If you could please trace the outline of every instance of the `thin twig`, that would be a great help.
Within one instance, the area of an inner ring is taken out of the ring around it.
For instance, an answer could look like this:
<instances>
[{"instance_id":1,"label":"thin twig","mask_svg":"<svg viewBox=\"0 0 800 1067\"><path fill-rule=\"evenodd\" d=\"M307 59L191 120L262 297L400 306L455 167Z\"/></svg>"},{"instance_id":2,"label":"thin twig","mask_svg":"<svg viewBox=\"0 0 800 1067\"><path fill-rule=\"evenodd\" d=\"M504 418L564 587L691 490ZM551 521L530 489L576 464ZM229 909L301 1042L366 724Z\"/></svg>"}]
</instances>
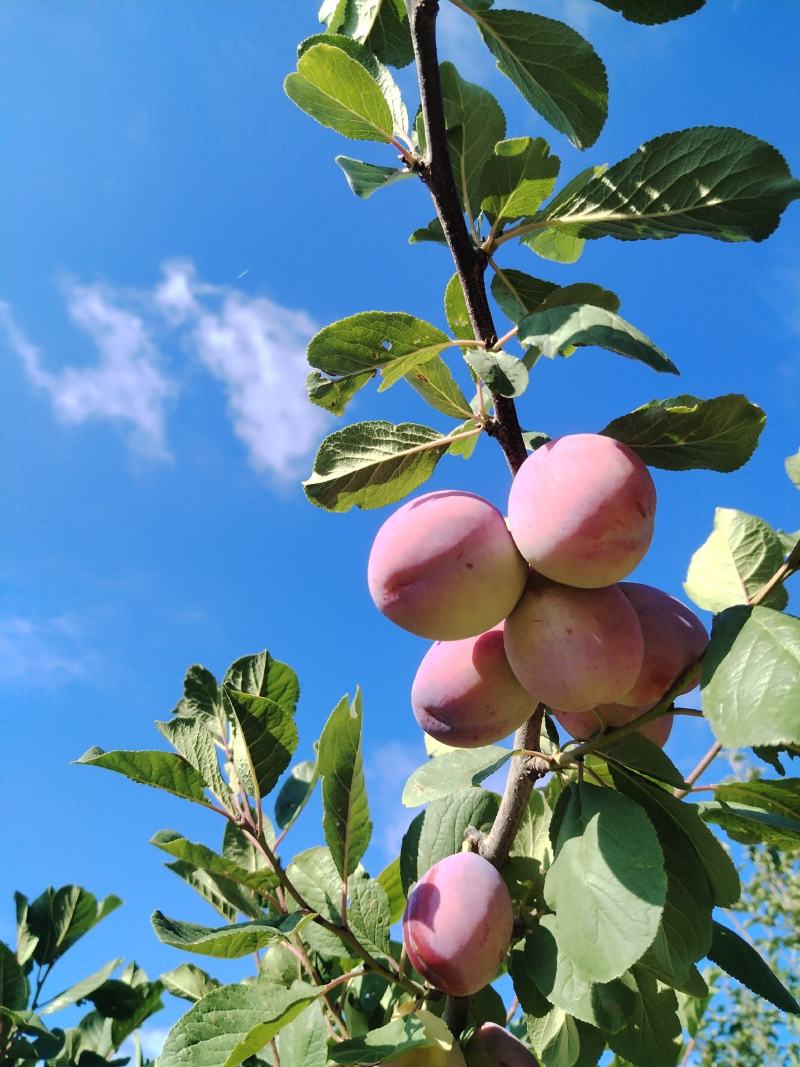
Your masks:
<instances>
[{"instance_id":1,"label":"thin twig","mask_svg":"<svg viewBox=\"0 0 800 1067\"><path fill-rule=\"evenodd\" d=\"M678 789L674 790L674 795L679 799L684 797L690 792L693 785L708 767L718 756L722 748L722 744L717 740L704 755L695 767L685 779L685 783L688 788Z\"/></svg>"},{"instance_id":2,"label":"thin twig","mask_svg":"<svg viewBox=\"0 0 800 1067\"><path fill-rule=\"evenodd\" d=\"M506 1019L506 1027L510 1024L520 1006L519 998L515 996L507 1012Z\"/></svg>"}]
</instances>

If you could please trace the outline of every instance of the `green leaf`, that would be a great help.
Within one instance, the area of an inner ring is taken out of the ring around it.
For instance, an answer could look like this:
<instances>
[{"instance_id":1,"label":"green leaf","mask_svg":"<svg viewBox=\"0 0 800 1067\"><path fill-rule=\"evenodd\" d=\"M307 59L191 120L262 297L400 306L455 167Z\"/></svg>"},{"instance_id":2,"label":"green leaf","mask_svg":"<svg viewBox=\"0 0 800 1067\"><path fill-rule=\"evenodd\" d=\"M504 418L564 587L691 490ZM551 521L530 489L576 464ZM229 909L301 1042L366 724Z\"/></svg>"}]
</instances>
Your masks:
<instances>
[{"instance_id":1,"label":"green leaf","mask_svg":"<svg viewBox=\"0 0 800 1067\"><path fill-rule=\"evenodd\" d=\"M340 874L344 879L353 873L368 847L372 831L364 778L362 750L362 725L363 717L361 692L357 690L352 704L346 695L333 710L323 730L319 744L318 764L322 779L323 823L325 838Z\"/></svg>"},{"instance_id":2,"label":"green leaf","mask_svg":"<svg viewBox=\"0 0 800 1067\"><path fill-rule=\"evenodd\" d=\"M354 159L350 157L340 155L335 157L335 161L343 172L351 190L358 198L367 199L378 190L393 184L401 180L413 177L413 172L406 168L398 168L381 166Z\"/></svg>"},{"instance_id":3,"label":"green leaf","mask_svg":"<svg viewBox=\"0 0 800 1067\"><path fill-rule=\"evenodd\" d=\"M400 869L400 858L399 856L385 867L376 879L383 888L388 900L390 916L390 922L393 924L401 918L406 904L406 897L402 883Z\"/></svg>"},{"instance_id":4,"label":"green leaf","mask_svg":"<svg viewBox=\"0 0 800 1067\"><path fill-rule=\"evenodd\" d=\"M350 900L348 910L348 923L358 939L372 954L383 957L390 957L389 929L391 924L390 906L387 894L378 880L370 879L363 869L359 869L349 878L348 889Z\"/></svg>"},{"instance_id":5,"label":"green leaf","mask_svg":"<svg viewBox=\"0 0 800 1067\"><path fill-rule=\"evenodd\" d=\"M665 400L654 400L611 422L601 433L624 443L634 450L647 465L669 470L705 469L726 472L737 470L747 462L754 452L766 420L763 410L740 394L729 394L708 400L683 395Z\"/></svg>"},{"instance_id":6,"label":"green leaf","mask_svg":"<svg viewBox=\"0 0 800 1067\"><path fill-rule=\"evenodd\" d=\"M488 829L497 814L498 800L497 796L481 788L467 788L445 798L432 802L426 810L415 817L404 836L401 849L400 866L403 888L407 895L410 888L434 863L461 850L465 830L471 826L479 830Z\"/></svg>"},{"instance_id":7,"label":"green leaf","mask_svg":"<svg viewBox=\"0 0 800 1067\"><path fill-rule=\"evenodd\" d=\"M198 1001L209 992L219 987L219 982L194 964L188 963L180 965L172 970L161 975L160 979L167 991L178 997L194 1002Z\"/></svg>"},{"instance_id":8,"label":"green leaf","mask_svg":"<svg viewBox=\"0 0 800 1067\"><path fill-rule=\"evenodd\" d=\"M492 277L491 288L492 295L503 312L515 325L527 315L537 310L549 295L558 291L559 287L553 283L532 277L524 272L509 268L503 268L502 272L497 273Z\"/></svg>"},{"instance_id":9,"label":"green leaf","mask_svg":"<svg viewBox=\"0 0 800 1067\"><path fill-rule=\"evenodd\" d=\"M800 850L800 821L773 814L759 809L735 804L724 804L708 803L701 805L701 813L703 818L722 827L733 840L746 844L764 843L774 849L791 853Z\"/></svg>"},{"instance_id":10,"label":"green leaf","mask_svg":"<svg viewBox=\"0 0 800 1067\"><path fill-rule=\"evenodd\" d=\"M754 948L736 933L714 921L713 926L713 939L708 957L730 975L757 995L764 998L781 1010L794 1014L800 1014L800 1005L789 992Z\"/></svg>"},{"instance_id":11,"label":"green leaf","mask_svg":"<svg viewBox=\"0 0 800 1067\"><path fill-rule=\"evenodd\" d=\"M662 749L637 732L617 740L608 752L602 751L598 753L601 758L624 766L657 781L680 789L686 786L682 775Z\"/></svg>"},{"instance_id":12,"label":"green leaf","mask_svg":"<svg viewBox=\"0 0 800 1067\"><path fill-rule=\"evenodd\" d=\"M203 844L191 841L173 830L163 830L158 832L151 838L150 843L170 855L212 874L221 876L249 889L260 891L270 890L277 885L277 877L272 870L267 867L252 869L245 868L226 856L220 855Z\"/></svg>"},{"instance_id":13,"label":"green leaf","mask_svg":"<svg viewBox=\"0 0 800 1067\"><path fill-rule=\"evenodd\" d=\"M620 976L643 955L656 936L663 911L667 885L662 851L654 828L643 810L634 802L611 790L584 783L569 788L561 797L551 829L554 846L554 860L545 878L544 889L546 904L556 912L554 932L561 952L586 979L605 983Z\"/></svg>"},{"instance_id":14,"label":"green leaf","mask_svg":"<svg viewBox=\"0 0 800 1067\"><path fill-rule=\"evenodd\" d=\"M278 940L286 939L314 919L312 914L298 912L273 920L257 920L213 928L169 918L159 911L155 911L151 920L156 935L162 943L181 950L222 959L237 959L254 952Z\"/></svg>"},{"instance_id":15,"label":"green leaf","mask_svg":"<svg viewBox=\"0 0 800 1067\"><path fill-rule=\"evenodd\" d=\"M195 717L217 723L221 715L221 701L219 687L214 675L203 666L195 664L189 667L184 678L184 695L173 710L172 714L181 717Z\"/></svg>"},{"instance_id":16,"label":"green leaf","mask_svg":"<svg viewBox=\"0 0 800 1067\"><path fill-rule=\"evenodd\" d=\"M780 815L788 819L800 820L800 779L788 779L781 781L772 781L759 779L742 782L735 781L724 783L715 789L715 799L723 802L761 808L776 815Z\"/></svg>"},{"instance_id":17,"label":"green leaf","mask_svg":"<svg viewBox=\"0 0 800 1067\"><path fill-rule=\"evenodd\" d=\"M444 309L446 318L451 331L456 339L473 339L474 333L471 321L459 275L456 273L451 276L445 289L444 300Z\"/></svg>"},{"instance_id":18,"label":"green leaf","mask_svg":"<svg viewBox=\"0 0 800 1067\"><path fill-rule=\"evenodd\" d=\"M553 358L568 346L597 346L644 363L657 371L678 374L677 368L659 348L636 328L614 313L588 304L563 306L535 312L519 322L518 340L524 345L535 345L546 356Z\"/></svg>"},{"instance_id":19,"label":"green leaf","mask_svg":"<svg viewBox=\"0 0 800 1067\"><path fill-rule=\"evenodd\" d=\"M327 1051L327 1032L320 1003L316 1002L307 1007L299 1016L281 1030L277 1040L277 1049L281 1067L326 1067L328 1059Z\"/></svg>"},{"instance_id":20,"label":"green leaf","mask_svg":"<svg viewBox=\"0 0 800 1067\"><path fill-rule=\"evenodd\" d=\"M549 227L527 235L521 238L521 243L541 257L547 260L563 264L572 264L578 261L582 255L585 243L584 238L555 227Z\"/></svg>"},{"instance_id":21,"label":"green leaf","mask_svg":"<svg viewBox=\"0 0 800 1067\"><path fill-rule=\"evenodd\" d=\"M753 752L758 758L772 766L780 775L785 775L786 771L782 762L781 757L787 757L792 759L800 757L800 746L789 745L787 746L753 746Z\"/></svg>"},{"instance_id":22,"label":"green leaf","mask_svg":"<svg viewBox=\"0 0 800 1067\"><path fill-rule=\"evenodd\" d=\"M365 42L369 50L383 63L399 68L406 66L413 60L413 45L403 0L382 0L375 20Z\"/></svg>"},{"instance_id":23,"label":"green leaf","mask_svg":"<svg viewBox=\"0 0 800 1067\"><path fill-rule=\"evenodd\" d=\"M586 979L564 953L559 954L555 931L556 916L544 915L534 933L526 939L524 953L525 963L538 988L550 1003L578 1019L611 1033L620 1030L635 1007L636 995L623 980L617 979L608 983L595 983Z\"/></svg>"},{"instance_id":24,"label":"green leaf","mask_svg":"<svg viewBox=\"0 0 800 1067\"><path fill-rule=\"evenodd\" d=\"M107 752L95 745L74 762L80 765L98 766L122 774L137 783L152 786L208 807L210 803L205 797L205 784L200 774L183 757L162 751L129 751L119 750Z\"/></svg>"},{"instance_id":25,"label":"green leaf","mask_svg":"<svg viewBox=\"0 0 800 1067\"><path fill-rule=\"evenodd\" d=\"M324 376L318 371L312 371L306 376L305 385L309 401L335 415L342 415L351 398L378 373L373 370L336 379L331 379Z\"/></svg>"},{"instance_id":26,"label":"green leaf","mask_svg":"<svg viewBox=\"0 0 800 1067\"><path fill-rule=\"evenodd\" d=\"M560 159L550 155L550 145L542 138L519 137L500 141L494 146L494 155L487 160L481 172L480 188L481 198L480 206L495 225L503 220L510 221L526 216L533 215L551 194L560 169Z\"/></svg>"},{"instance_id":27,"label":"green leaf","mask_svg":"<svg viewBox=\"0 0 800 1067\"><path fill-rule=\"evenodd\" d=\"M395 425L381 420L354 424L333 433L323 441L317 453L312 474L303 484L307 496L312 503L327 510L345 512L352 507L375 508L399 501L428 479L450 443L447 438L426 426L410 423Z\"/></svg>"},{"instance_id":28,"label":"green leaf","mask_svg":"<svg viewBox=\"0 0 800 1067\"><path fill-rule=\"evenodd\" d=\"M372 1065L386 1063L415 1048L420 1048L431 1044L421 1020L415 1014L394 1019L386 1025L361 1036L333 1044L328 1051L329 1058L333 1063L347 1065L353 1064Z\"/></svg>"},{"instance_id":29,"label":"green leaf","mask_svg":"<svg viewBox=\"0 0 800 1067\"><path fill-rule=\"evenodd\" d=\"M527 1032L531 1044L543 1067L573 1067L580 1053L580 1038L576 1023L573 1017L558 1007L553 1007L543 1016L526 1015Z\"/></svg>"},{"instance_id":30,"label":"green leaf","mask_svg":"<svg viewBox=\"0 0 800 1067\"><path fill-rule=\"evenodd\" d=\"M50 887L28 906L26 920L29 931L37 941L32 957L38 964L49 964L55 961L84 935L122 904L122 900L112 894L99 902L94 895L81 887L73 885L67 885L55 890Z\"/></svg>"},{"instance_id":31,"label":"green leaf","mask_svg":"<svg viewBox=\"0 0 800 1067\"><path fill-rule=\"evenodd\" d=\"M214 739L203 718L180 717L164 722L156 722L159 731L178 753L196 769L211 792L228 808L232 805L232 797L230 788L222 776Z\"/></svg>"},{"instance_id":32,"label":"green leaf","mask_svg":"<svg viewBox=\"0 0 800 1067\"><path fill-rule=\"evenodd\" d=\"M591 46L581 35L561 22L522 11L500 10L473 13L478 27L501 72L509 78L527 101L548 123L568 137L577 148L587 148L596 141L607 116L608 82L604 65Z\"/></svg>"},{"instance_id":33,"label":"green leaf","mask_svg":"<svg viewBox=\"0 0 800 1067\"><path fill-rule=\"evenodd\" d=\"M443 230L438 218L433 218L426 226L415 229L409 237L409 244L426 243L435 243L448 244Z\"/></svg>"},{"instance_id":34,"label":"green leaf","mask_svg":"<svg viewBox=\"0 0 800 1067\"><path fill-rule=\"evenodd\" d=\"M557 288L546 296L538 309L542 311L557 307L580 304L585 304L604 309L615 314L620 308L620 298L614 293L594 283L578 282L566 286Z\"/></svg>"},{"instance_id":35,"label":"green leaf","mask_svg":"<svg viewBox=\"0 0 800 1067\"><path fill-rule=\"evenodd\" d=\"M486 385L493 394L509 397L518 397L527 389L529 376L527 368L522 361L502 351L494 352L475 348L469 351L465 356L465 360L475 373Z\"/></svg>"},{"instance_id":36,"label":"green leaf","mask_svg":"<svg viewBox=\"0 0 800 1067\"><path fill-rule=\"evenodd\" d=\"M315 847L305 851L294 858L288 868L287 873L297 891L314 911L335 924L341 921L342 880L329 850L323 847ZM346 958L350 950L346 949L337 936L313 924L304 930L304 940L313 939L314 948L325 956L335 960Z\"/></svg>"},{"instance_id":37,"label":"green leaf","mask_svg":"<svg viewBox=\"0 0 800 1067\"><path fill-rule=\"evenodd\" d=\"M271 792L290 763L291 757L298 744L297 728L291 716L280 704L268 698L225 688L224 697L229 714L237 726L234 738L234 754L237 761L246 762L250 786L257 803Z\"/></svg>"},{"instance_id":38,"label":"green leaf","mask_svg":"<svg viewBox=\"0 0 800 1067\"><path fill-rule=\"evenodd\" d=\"M297 982L288 990L263 979L257 979L249 984L224 985L208 993L175 1024L169 1033L159 1059L159 1067L235 1067L257 1052L317 998L318 991L303 982Z\"/></svg>"},{"instance_id":39,"label":"green leaf","mask_svg":"<svg viewBox=\"0 0 800 1067\"><path fill-rule=\"evenodd\" d=\"M796 487L800 490L800 451L786 458L785 463L785 469L789 478Z\"/></svg>"},{"instance_id":40,"label":"green leaf","mask_svg":"<svg viewBox=\"0 0 800 1067\"><path fill-rule=\"evenodd\" d=\"M752 745L800 744L800 620L765 607L735 607L727 610L715 620L711 641L704 660L701 686L704 711L717 738L726 747L734 748Z\"/></svg>"},{"instance_id":41,"label":"green leaf","mask_svg":"<svg viewBox=\"0 0 800 1067\"><path fill-rule=\"evenodd\" d=\"M713 612L718 612L735 605L742 605L767 582L783 563L784 551L778 535L767 523L755 516L730 508L716 508L713 530L708 539L692 556L684 586L685 593L700 607ZM786 606L787 596L784 586L777 586L764 601L769 606L780 609Z\"/></svg>"},{"instance_id":42,"label":"green leaf","mask_svg":"<svg viewBox=\"0 0 800 1067\"><path fill-rule=\"evenodd\" d=\"M13 1011L22 1011L27 1007L28 993L28 983L24 972L17 960L14 952L4 943L0 941L0 1005Z\"/></svg>"},{"instance_id":43,"label":"green leaf","mask_svg":"<svg viewBox=\"0 0 800 1067\"><path fill-rule=\"evenodd\" d=\"M277 796L275 803L275 817L278 827L282 830L293 823L305 806L315 787L319 774L318 764L314 761L303 761L291 768L290 774L283 784Z\"/></svg>"},{"instance_id":44,"label":"green leaf","mask_svg":"<svg viewBox=\"0 0 800 1067\"><path fill-rule=\"evenodd\" d=\"M703 7L707 0L597 0L605 6L622 14L624 18L630 21L646 25L652 25L664 23L695 13Z\"/></svg>"},{"instance_id":45,"label":"green leaf","mask_svg":"<svg viewBox=\"0 0 800 1067\"><path fill-rule=\"evenodd\" d=\"M413 808L444 797L470 786L476 786L502 766L511 757L511 751L501 746L492 745L475 749L451 749L446 753L431 759L413 772L407 781L402 794L402 803L407 807Z\"/></svg>"},{"instance_id":46,"label":"green leaf","mask_svg":"<svg viewBox=\"0 0 800 1067\"><path fill-rule=\"evenodd\" d=\"M285 92L295 104L322 125L331 128L350 139L389 142L394 134L394 121L388 102L377 82L359 62L349 56L340 48L324 44L315 44L299 56L297 72L289 75L284 82Z\"/></svg>"},{"instance_id":47,"label":"green leaf","mask_svg":"<svg viewBox=\"0 0 800 1067\"><path fill-rule=\"evenodd\" d=\"M437 357L416 368L406 375L404 380L436 410L446 415L460 419L467 418L471 424L461 428L468 429L474 428L475 424L472 410L447 365L441 357ZM454 452L461 441L450 446L450 452ZM471 442L473 448L477 440L477 436Z\"/></svg>"},{"instance_id":48,"label":"green leaf","mask_svg":"<svg viewBox=\"0 0 800 1067\"><path fill-rule=\"evenodd\" d=\"M452 167L460 202L472 219L478 215L480 207L480 177L485 161L491 157L495 144L506 136L506 121L502 109L493 95L481 86L463 79L452 63L444 62L440 68L442 96Z\"/></svg>"},{"instance_id":49,"label":"green leaf","mask_svg":"<svg viewBox=\"0 0 800 1067\"><path fill-rule=\"evenodd\" d=\"M784 158L775 148L755 137L732 128L704 126L666 134L644 143L637 151L589 181L568 198L558 197L538 214L535 221L542 227L556 227L578 238L589 239L611 236L624 240L663 239L689 233L725 241L764 240L776 229L782 212L800 193L800 183L793 179Z\"/></svg>"},{"instance_id":50,"label":"green leaf","mask_svg":"<svg viewBox=\"0 0 800 1067\"><path fill-rule=\"evenodd\" d=\"M267 650L244 656L238 659L228 668L223 679L223 686L244 693L268 698L277 703L290 715L294 715L300 694L299 681L296 673L290 666L273 658Z\"/></svg>"},{"instance_id":51,"label":"green leaf","mask_svg":"<svg viewBox=\"0 0 800 1067\"><path fill-rule=\"evenodd\" d=\"M677 1012L678 1002L673 990L659 985L655 977L641 967L634 967L632 972L639 994L635 1010L625 1028L607 1038L609 1045L613 1051L635 1064L646 1064L650 1067L676 1067L681 1051L681 1027Z\"/></svg>"},{"instance_id":52,"label":"green leaf","mask_svg":"<svg viewBox=\"0 0 800 1067\"><path fill-rule=\"evenodd\" d=\"M120 957L110 961L97 971L69 987L38 1008L40 1015L46 1015L55 1012L85 999L106 982L112 973L122 961Z\"/></svg>"}]
</instances>

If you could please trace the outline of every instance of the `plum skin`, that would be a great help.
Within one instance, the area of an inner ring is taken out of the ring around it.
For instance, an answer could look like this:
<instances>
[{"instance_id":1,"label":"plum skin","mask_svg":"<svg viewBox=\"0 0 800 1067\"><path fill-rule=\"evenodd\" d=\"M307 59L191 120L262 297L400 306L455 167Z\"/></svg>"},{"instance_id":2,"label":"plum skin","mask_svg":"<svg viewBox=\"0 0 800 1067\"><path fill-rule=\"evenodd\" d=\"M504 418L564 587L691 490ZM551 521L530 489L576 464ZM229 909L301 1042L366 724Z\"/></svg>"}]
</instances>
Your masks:
<instances>
[{"instance_id":1,"label":"plum skin","mask_svg":"<svg viewBox=\"0 0 800 1067\"><path fill-rule=\"evenodd\" d=\"M397 1058L387 1062L385 1067L466 1067L465 1059L458 1044L455 1040L452 1046L448 1051L437 1047L424 1047L412 1049Z\"/></svg>"},{"instance_id":2,"label":"plum skin","mask_svg":"<svg viewBox=\"0 0 800 1067\"><path fill-rule=\"evenodd\" d=\"M520 727L534 711L537 702L520 684L509 665L504 646L504 628L502 624L476 637L434 644L422 660L412 686L411 699L414 716L424 732L447 745L463 748L480 747L500 740Z\"/></svg>"},{"instance_id":3,"label":"plum skin","mask_svg":"<svg viewBox=\"0 0 800 1067\"><path fill-rule=\"evenodd\" d=\"M570 712L586 711L599 704L614 702L631 690L641 670L644 652L642 632L635 610L618 585L600 589L573 588L550 581L532 570L523 596L505 623L504 638L506 652L511 669L528 692L546 705Z\"/></svg>"},{"instance_id":4,"label":"plum skin","mask_svg":"<svg viewBox=\"0 0 800 1067\"><path fill-rule=\"evenodd\" d=\"M630 601L638 616L644 639L644 655L642 669L633 687L623 696L617 698L617 703L638 707L651 707L665 695L681 673L702 655L708 643L708 635L699 618L679 601L657 588L639 583L626 582L618 586ZM698 683L700 668L681 688L680 693L687 693Z\"/></svg>"},{"instance_id":5,"label":"plum skin","mask_svg":"<svg viewBox=\"0 0 800 1067\"><path fill-rule=\"evenodd\" d=\"M394 512L379 529L372 546L368 564L368 588L377 607L386 616L409 632L436 640L455 640L476 636L501 622L514 607L526 583L527 567L513 541L500 511L479 495L457 491L439 491L418 496Z\"/></svg>"},{"instance_id":6,"label":"plum skin","mask_svg":"<svg viewBox=\"0 0 800 1067\"><path fill-rule=\"evenodd\" d=\"M600 731L602 725L609 727L617 727L625 725L644 713L654 705L635 707L614 703L600 706L585 712L573 713L552 709L553 716L573 738L582 741L588 740ZM673 714L665 714L641 727L637 732L659 747L664 747L670 735L674 718Z\"/></svg>"},{"instance_id":7,"label":"plum skin","mask_svg":"<svg viewBox=\"0 0 800 1067\"><path fill-rule=\"evenodd\" d=\"M467 1044L465 1051L466 1067L539 1067L538 1061L526 1046L497 1023L487 1022L479 1026Z\"/></svg>"},{"instance_id":8,"label":"plum skin","mask_svg":"<svg viewBox=\"0 0 800 1067\"><path fill-rule=\"evenodd\" d=\"M627 445L600 434L575 434L558 438L537 449L523 464L512 483L508 504L509 527L520 552L537 571L559 583L585 588L601 588L628 576L645 555L653 536L656 501L655 485L647 467Z\"/></svg>"},{"instance_id":9,"label":"plum skin","mask_svg":"<svg viewBox=\"0 0 800 1067\"><path fill-rule=\"evenodd\" d=\"M409 960L419 973L436 988L451 996L468 996L476 993L494 979L509 948L513 925L513 915L510 895L504 881L493 865L476 853L462 852L445 858L434 864L418 882L410 893L403 919L403 937Z\"/></svg>"}]
</instances>

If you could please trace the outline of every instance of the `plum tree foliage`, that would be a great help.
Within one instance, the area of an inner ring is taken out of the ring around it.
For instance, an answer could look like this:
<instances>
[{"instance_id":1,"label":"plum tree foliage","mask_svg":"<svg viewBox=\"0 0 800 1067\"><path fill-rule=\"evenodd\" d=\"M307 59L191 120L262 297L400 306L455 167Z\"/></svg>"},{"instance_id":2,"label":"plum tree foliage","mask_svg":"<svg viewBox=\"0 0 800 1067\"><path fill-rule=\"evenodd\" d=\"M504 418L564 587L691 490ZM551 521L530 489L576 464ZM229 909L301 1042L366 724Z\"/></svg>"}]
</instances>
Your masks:
<instances>
[{"instance_id":1,"label":"plum tree foliage","mask_svg":"<svg viewBox=\"0 0 800 1067\"><path fill-rule=\"evenodd\" d=\"M373 381L379 394L403 381L430 406L441 429L413 422L348 423L323 440L304 488L310 503L334 513L395 505L421 487L439 464L466 459L489 438L501 447L513 478L492 503L470 493L441 491L414 496L382 521L366 568L372 597L388 619L437 643L424 655L409 698L433 754L409 779L403 802L424 808L411 822L398 857L376 876L362 865L373 833L362 762L362 694L341 698L307 760L293 764L299 684L293 669L264 652L237 659L220 681L201 665L189 667L181 700L159 729L172 750L87 752L80 760L176 795L224 818L218 850L166 829L152 838L173 869L219 913L212 927L154 913L155 935L185 953L220 959L257 958L257 974L223 985L188 962L162 982L193 1003L167 1036L159 1067L323 1067L327 1064L587 1067L614 1056L618 1065L674 1067L706 1047L696 1033L712 971L742 984L786 1018L800 1013L788 972L779 977L721 913L739 901L743 844L793 854L800 846L800 780L786 773L800 749L800 620L788 613L784 582L800 568L798 539L747 513L724 508L688 568L686 595L715 614L710 637L693 611L660 590L624 581L650 546L657 497L650 469L733 471L750 459L765 421L762 409L743 396L667 396L567 437L523 431L518 411L537 362L600 347L666 375L678 372L664 350L620 314L620 298L596 282L547 280L547 262L575 263L586 241L668 239L690 234L729 243L767 239L800 189L777 149L739 129L705 126L659 134L610 165L595 159L571 181L559 184L560 161L544 137L515 136L496 97L436 55L438 0L324 0L320 32L303 41L285 92L310 117L350 140L371 142L376 159L336 158L355 196L390 195L394 183L416 180L434 204L410 239L442 245L446 330L404 310L364 311L324 327L309 344L308 399L337 416ZM451 1L537 116L579 151L593 146L607 118L607 70L589 42L569 25L527 9L502 10L488 0ZM92 1056L42 1051L59 1034L28 1006L24 915L21 948L0 955L4 1062L27 1063L35 1056L92 1067ZM695 770L679 770L661 749L669 732L693 711L674 702L698 683L715 744ZM761 760L774 777L719 783L697 804L694 784L724 744ZM694 13L704 0L598 0L631 21L653 26ZM319 783L325 844L287 858L284 841ZM415 63L420 98L405 99L391 70ZM530 253L531 274L503 262L510 241ZM508 771L502 797L480 784L502 766ZM713 1039L722 1058L732 1031L719 1026ZM786 468L797 483L797 455Z\"/></svg>"}]
</instances>

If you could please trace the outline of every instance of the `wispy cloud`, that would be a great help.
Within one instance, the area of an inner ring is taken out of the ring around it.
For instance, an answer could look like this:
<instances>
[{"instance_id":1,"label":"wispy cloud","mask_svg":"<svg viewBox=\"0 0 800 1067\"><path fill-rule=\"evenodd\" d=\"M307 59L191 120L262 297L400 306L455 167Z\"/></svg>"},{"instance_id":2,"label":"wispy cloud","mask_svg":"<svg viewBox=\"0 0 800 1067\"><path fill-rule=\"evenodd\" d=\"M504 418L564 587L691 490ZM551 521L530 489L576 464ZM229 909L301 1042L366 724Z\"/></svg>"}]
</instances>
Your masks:
<instances>
[{"instance_id":1,"label":"wispy cloud","mask_svg":"<svg viewBox=\"0 0 800 1067\"><path fill-rule=\"evenodd\" d=\"M403 806L400 799L405 782L413 770L425 761L426 755L421 739L415 744L392 741L370 750L365 761L371 804L375 813L376 823L381 829L381 838L377 843L383 850L386 860L391 860L399 853L402 839L412 819L418 813Z\"/></svg>"},{"instance_id":2,"label":"wispy cloud","mask_svg":"<svg viewBox=\"0 0 800 1067\"><path fill-rule=\"evenodd\" d=\"M81 626L72 616L66 615L44 618L33 618L22 614L0 618L0 682L23 682L31 688L46 688L85 677L98 661L98 654L87 645Z\"/></svg>"}]
</instances>

